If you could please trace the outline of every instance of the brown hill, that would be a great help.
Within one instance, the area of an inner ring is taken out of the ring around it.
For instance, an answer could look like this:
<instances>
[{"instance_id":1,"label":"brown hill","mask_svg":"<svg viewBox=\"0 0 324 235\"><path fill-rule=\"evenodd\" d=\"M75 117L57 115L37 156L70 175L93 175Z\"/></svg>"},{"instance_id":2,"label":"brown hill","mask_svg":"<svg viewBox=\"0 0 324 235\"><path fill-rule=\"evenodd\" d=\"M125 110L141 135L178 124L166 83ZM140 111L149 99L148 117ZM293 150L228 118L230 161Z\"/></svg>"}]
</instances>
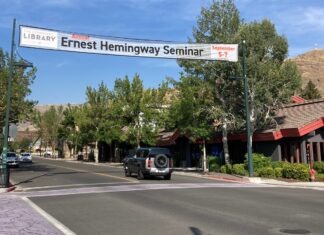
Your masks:
<instances>
[{"instance_id":1,"label":"brown hill","mask_svg":"<svg viewBox=\"0 0 324 235\"><path fill-rule=\"evenodd\" d=\"M292 59L297 65L299 70L300 70L302 77L302 86L304 87L307 83L308 81L312 81L320 92L322 97L324 97L324 49L316 49L311 51L310 51L300 55Z\"/></svg>"}]
</instances>

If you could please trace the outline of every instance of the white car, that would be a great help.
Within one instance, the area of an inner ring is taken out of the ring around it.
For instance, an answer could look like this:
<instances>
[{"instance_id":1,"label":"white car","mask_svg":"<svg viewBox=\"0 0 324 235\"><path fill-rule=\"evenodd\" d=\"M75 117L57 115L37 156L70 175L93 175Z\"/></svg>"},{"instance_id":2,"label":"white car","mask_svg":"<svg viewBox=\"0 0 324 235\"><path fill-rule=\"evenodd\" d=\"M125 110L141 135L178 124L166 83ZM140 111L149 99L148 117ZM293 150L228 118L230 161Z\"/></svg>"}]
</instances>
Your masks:
<instances>
[{"instance_id":1,"label":"white car","mask_svg":"<svg viewBox=\"0 0 324 235\"><path fill-rule=\"evenodd\" d=\"M10 166L15 167L19 167L19 163L20 163L18 156L17 157L16 153L12 152L8 152L7 155L7 159L6 157L7 163L7 165Z\"/></svg>"},{"instance_id":2,"label":"white car","mask_svg":"<svg viewBox=\"0 0 324 235\"><path fill-rule=\"evenodd\" d=\"M31 153L21 153L20 156L20 162L28 162L28 163L32 162L32 157Z\"/></svg>"}]
</instances>

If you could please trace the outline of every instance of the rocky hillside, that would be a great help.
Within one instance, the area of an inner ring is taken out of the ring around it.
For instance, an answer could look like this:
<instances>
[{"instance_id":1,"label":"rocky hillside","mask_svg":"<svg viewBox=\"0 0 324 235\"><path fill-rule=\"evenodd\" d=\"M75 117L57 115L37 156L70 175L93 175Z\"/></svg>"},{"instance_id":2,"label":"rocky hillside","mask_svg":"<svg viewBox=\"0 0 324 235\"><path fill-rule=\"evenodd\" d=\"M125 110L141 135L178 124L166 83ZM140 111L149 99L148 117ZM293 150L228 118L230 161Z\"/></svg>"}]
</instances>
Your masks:
<instances>
[{"instance_id":1,"label":"rocky hillside","mask_svg":"<svg viewBox=\"0 0 324 235\"><path fill-rule=\"evenodd\" d=\"M315 84L317 88L320 92L322 97L324 97L324 49L317 49L310 51L300 55L291 60L295 61L302 75L303 84L303 88L306 84L310 80Z\"/></svg>"}]
</instances>

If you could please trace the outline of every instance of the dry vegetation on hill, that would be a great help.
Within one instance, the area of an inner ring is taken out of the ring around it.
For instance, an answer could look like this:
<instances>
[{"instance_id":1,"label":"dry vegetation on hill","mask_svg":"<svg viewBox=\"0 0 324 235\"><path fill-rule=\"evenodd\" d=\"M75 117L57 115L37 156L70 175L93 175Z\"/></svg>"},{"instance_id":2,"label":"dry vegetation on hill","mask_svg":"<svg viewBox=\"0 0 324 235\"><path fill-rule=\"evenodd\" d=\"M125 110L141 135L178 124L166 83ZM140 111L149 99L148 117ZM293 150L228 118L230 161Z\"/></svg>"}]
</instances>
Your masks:
<instances>
[{"instance_id":1,"label":"dry vegetation on hill","mask_svg":"<svg viewBox=\"0 0 324 235\"><path fill-rule=\"evenodd\" d=\"M317 49L305 53L298 56L291 60L295 61L302 75L303 87L305 87L305 86L309 80L313 82L316 86L316 87L320 92L322 97L324 97L324 49Z\"/></svg>"}]
</instances>

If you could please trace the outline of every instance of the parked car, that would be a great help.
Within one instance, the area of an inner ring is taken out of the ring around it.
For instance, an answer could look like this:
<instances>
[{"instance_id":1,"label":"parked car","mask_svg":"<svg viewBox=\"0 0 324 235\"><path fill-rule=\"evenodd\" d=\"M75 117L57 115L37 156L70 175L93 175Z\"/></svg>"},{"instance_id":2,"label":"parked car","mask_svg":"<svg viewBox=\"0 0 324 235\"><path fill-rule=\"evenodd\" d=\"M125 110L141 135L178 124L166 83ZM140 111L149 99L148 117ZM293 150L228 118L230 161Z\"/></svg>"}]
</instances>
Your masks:
<instances>
[{"instance_id":1,"label":"parked car","mask_svg":"<svg viewBox=\"0 0 324 235\"><path fill-rule=\"evenodd\" d=\"M137 149L135 155L130 155L126 157L123 161L124 165L125 176L127 177L131 176L132 173L136 173L138 179L143 179L149 176L163 176L167 180L171 180L172 168L172 163L173 165L171 154L169 149L165 148L157 148L141 148Z\"/></svg>"},{"instance_id":2,"label":"parked car","mask_svg":"<svg viewBox=\"0 0 324 235\"><path fill-rule=\"evenodd\" d=\"M16 154L15 152L8 152L7 155L7 165L10 166L15 167L19 167L19 162L20 164L19 158Z\"/></svg>"},{"instance_id":3,"label":"parked car","mask_svg":"<svg viewBox=\"0 0 324 235\"><path fill-rule=\"evenodd\" d=\"M52 157L52 152L48 151L44 152L43 156L46 158L51 157Z\"/></svg>"},{"instance_id":4,"label":"parked car","mask_svg":"<svg viewBox=\"0 0 324 235\"><path fill-rule=\"evenodd\" d=\"M20 156L20 162L31 163L32 161L32 157L31 153L29 153L23 152L25 153L21 153Z\"/></svg>"}]
</instances>

